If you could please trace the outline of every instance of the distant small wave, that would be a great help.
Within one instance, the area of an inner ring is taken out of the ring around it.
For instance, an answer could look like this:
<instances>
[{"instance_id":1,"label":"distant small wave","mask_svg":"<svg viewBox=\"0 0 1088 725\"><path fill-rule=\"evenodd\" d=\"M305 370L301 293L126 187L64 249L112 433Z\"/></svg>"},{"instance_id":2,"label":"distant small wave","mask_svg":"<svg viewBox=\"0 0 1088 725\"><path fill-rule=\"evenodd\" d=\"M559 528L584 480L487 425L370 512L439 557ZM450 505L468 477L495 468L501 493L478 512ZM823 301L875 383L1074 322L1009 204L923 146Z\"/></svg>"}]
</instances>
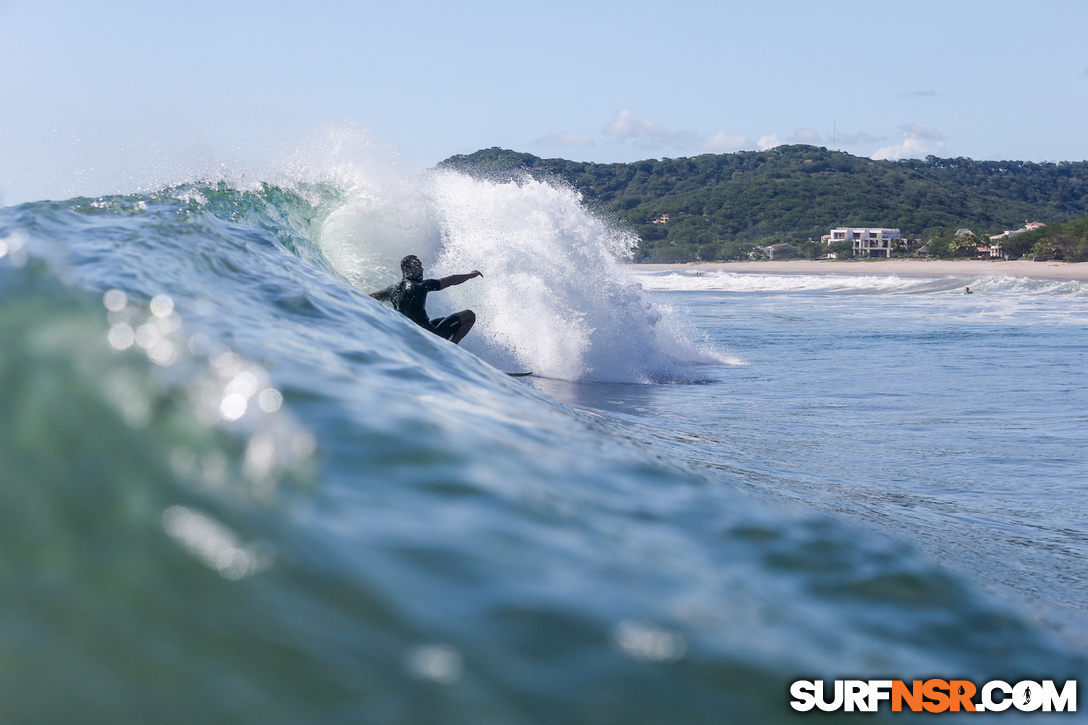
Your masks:
<instances>
[{"instance_id":1,"label":"distant small wave","mask_svg":"<svg viewBox=\"0 0 1088 725\"><path fill-rule=\"evenodd\" d=\"M770 293L807 292L889 294L899 294L963 292L965 287L970 287L973 292L1027 295L1088 295L1088 284L1079 281L1039 279L998 275L949 277L902 277L895 275L775 274L710 271L703 272L645 271L629 266L632 276L648 291L667 291L765 292Z\"/></svg>"}]
</instances>

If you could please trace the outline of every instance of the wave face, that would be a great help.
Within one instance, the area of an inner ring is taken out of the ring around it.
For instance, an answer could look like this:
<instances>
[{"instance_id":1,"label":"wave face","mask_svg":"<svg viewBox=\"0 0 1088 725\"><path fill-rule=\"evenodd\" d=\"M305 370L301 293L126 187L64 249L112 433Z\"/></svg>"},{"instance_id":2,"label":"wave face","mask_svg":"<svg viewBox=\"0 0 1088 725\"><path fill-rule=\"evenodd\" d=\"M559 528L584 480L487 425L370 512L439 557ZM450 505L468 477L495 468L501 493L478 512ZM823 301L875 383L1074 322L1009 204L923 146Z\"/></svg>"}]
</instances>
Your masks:
<instances>
[{"instance_id":1,"label":"wave face","mask_svg":"<svg viewBox=\"0 0 1088 725\"><path fill-rule=\"evenodd\" d=\"M411 176L395 170L351 179L302 173L291 183L193 182L142 194L28 204L0 210L0 674L0 714L5 722L594 722L695 723L788 721L788 682L817 674L922 676L940 672L983 679L1083 671L1083 659L1062 649L1036 628L903 545L803 511L774 507L622 435L600 416L576 410L495 369L513 364L599 392L636 387L587 382L697 379L729 357L693 336L621 266L632 239L587 211L571 189L529 181L498 183L442 172ZM421 255L435 275L481 269L485 276L433 297L434 313L471 306L481 318L463 350L423 331L364 293L395 281L396 261L409 251Z\"/></svg>"}]
</instances>

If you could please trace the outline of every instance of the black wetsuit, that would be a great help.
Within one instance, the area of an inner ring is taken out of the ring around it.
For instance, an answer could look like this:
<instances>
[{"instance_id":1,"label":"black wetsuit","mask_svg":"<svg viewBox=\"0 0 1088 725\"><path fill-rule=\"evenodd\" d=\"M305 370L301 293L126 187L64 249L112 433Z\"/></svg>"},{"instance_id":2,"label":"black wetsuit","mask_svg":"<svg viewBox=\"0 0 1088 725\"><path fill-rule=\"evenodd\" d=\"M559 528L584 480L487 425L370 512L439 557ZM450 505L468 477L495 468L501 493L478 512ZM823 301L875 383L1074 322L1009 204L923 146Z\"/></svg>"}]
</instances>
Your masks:
<instances>
[{"instance_id":1,"label":"black wetsuit","mask_svg":"<svg viewBox=\"0 0 1088 725\"><path fill-rule=\"evenodd\" d=\"M378 293L377 298L381 300L389 300L394 308L422 327L446 339L450 339L461 325L460 317L456 314L443 318L428 319L425 307L427 293L441 289L439 280L435 279L416 280L406 279Z\"/></svg>"}]
</instances>

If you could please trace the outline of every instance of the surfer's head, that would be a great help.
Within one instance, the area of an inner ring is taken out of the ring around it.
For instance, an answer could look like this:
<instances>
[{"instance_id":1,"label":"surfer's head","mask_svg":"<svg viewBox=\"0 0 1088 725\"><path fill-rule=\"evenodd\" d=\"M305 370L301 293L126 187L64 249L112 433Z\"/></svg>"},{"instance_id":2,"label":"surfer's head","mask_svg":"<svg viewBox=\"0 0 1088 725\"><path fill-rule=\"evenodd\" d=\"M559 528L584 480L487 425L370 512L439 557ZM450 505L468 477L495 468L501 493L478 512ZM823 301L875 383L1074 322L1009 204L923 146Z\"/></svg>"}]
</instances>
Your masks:
<instances>
[{"instance_id":1,"label":"surfer's head","mask_svg":"<svg viewBox=\"0 0 1088 725\"><path fill-rule=\"evenodd\" d=\"M423 280L423 266L419 258L414 255L407 255L401 261L401 269L404 278L412 280Z\"/></svg>"}]
</instances>

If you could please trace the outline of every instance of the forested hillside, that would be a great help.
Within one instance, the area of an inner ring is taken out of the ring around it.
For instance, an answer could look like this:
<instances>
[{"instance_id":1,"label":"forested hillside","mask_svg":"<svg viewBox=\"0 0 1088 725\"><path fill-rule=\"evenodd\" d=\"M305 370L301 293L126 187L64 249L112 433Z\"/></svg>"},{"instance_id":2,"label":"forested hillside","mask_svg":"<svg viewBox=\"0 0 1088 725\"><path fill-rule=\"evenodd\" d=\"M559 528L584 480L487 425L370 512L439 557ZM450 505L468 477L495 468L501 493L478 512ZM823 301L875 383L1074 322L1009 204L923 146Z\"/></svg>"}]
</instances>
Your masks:
<instances>
[{"instance_id":1,"label":"forested hillside","mask_svg":"<svg viewBox=\"0 0 1088 725\"><path fill-rule=\"evenodd\" d=\"M522 173L569 182L580 191L589 205L623 222L640 236L639 261L704 261L743 258L755 246L789 241L814 252L820 237L836 226L899 227L904 238L925 240L952 235L957 229L968 228L980 237L1022 227L1027 220L1055 225L1088 215L1088 162L1034 163L1014 161L976 161L966 158L877 161L812 146L796 145L765 151L643 161L623 164L600 164L551 159L495 148L450 158L440 165L476 174L508 178Z\"/></svg>"}]
</instances>

